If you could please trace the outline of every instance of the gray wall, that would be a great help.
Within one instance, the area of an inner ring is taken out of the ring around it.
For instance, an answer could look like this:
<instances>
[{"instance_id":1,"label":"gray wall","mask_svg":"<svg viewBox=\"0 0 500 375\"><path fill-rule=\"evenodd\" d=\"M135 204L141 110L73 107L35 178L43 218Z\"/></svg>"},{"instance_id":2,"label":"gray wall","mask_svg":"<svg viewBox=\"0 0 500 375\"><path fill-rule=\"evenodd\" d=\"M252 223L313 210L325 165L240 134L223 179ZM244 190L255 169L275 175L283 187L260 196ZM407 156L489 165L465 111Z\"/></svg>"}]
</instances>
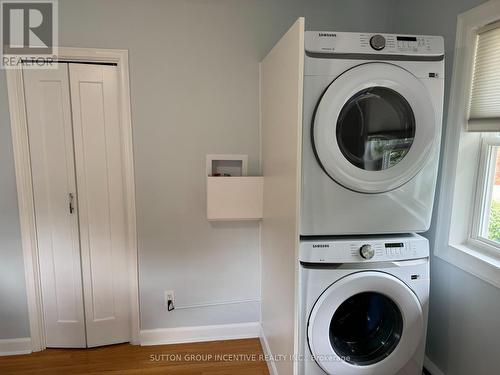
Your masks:
<instances>
[{"instance_id":1,"label":"gray wall","mask_svg":"<svg viewBox=\"0 0 500 375\"><path fill-rule=\"evenodd\" d=\"M12 148L5 75L2 71L0 77L0 338L30 337L27 309L23 260L19 224L19 220Z\"/></svg>"},{"instance_id":2,"label":"gray wall","mask_svg":"<svg viewBox=\"0 0 500 375\"><path fill-rule=\"evenodd\" d=\"M431 286L430 311L426 354L446 375L490 375L498 372L500 365L500 358L498 354L498 338L500 334L500 290L434 256L431 259ZM399 32L442 35L445 39L446 51L446 88L445 125L453 61L457 15L485 1L483 0L428 0L420 1L402 0L396 3L393 29ZM432 229L428 235L432 242L435 236ZM431 228L435 228L435 214Z\"/></svg>"},{"instance_id":3,"label":"gray wall","mask_svg":"<svg viewBox=\"0 0 500 375\"><path fill-rule=\"evenodd\" d=\"M130 54L131 92L137 198L137 216L140 270L141 329L259 321L259 303L248 303L166 312L163 303L163 290L175 289L177 305L260 298L259 234L258 223L208 223L205 217L205 154L210 153L244 153L249 155L249 173L259 174L259 62L298 16L305 16L307 29L335 29L349 31L390 31L392 0L204 0L138 1L59 0L60 44L64 46L115 48L128 49ZM1 256L0 267L0 338L28 336L22 260L4 77L3 72L0 76L0 153L1 198L0 241Z\"/></svg>"}]
</instances>

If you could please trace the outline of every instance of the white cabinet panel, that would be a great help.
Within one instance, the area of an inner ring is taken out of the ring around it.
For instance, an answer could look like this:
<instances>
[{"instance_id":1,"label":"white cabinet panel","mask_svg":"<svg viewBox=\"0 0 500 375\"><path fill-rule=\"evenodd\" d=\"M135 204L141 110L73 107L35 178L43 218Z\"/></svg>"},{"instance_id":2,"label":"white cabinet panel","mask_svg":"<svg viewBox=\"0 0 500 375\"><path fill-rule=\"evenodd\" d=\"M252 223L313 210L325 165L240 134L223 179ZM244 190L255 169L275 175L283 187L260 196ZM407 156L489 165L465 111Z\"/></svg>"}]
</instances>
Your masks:
<instances>
[{"instance_id":1,"label":"white cabinet panel","mask_svg":"<svg viewBox=\"0 0 500 375\"><path fill-rule=\"evenodd\" d=\"M24 70L24 78L29 137L36 224L39 254L46 342L47 347L86 347L78 228L78 218L76 212L70 213L69 204L69 193L75 197L76 192L69 88L67 64L60 64L57 70Z\"/></svg>"},{"instance_id":2,"label":"white cabinet panel","mask_svg":"<svg viewBox=\"0 0 500 375\"><path fill-rule=\"evenodd\" d=\"M208 220L219 221L232 220L257 220L262 218L263 212L263 178L255 176L221 177L209 177L207 179L207 216Z\"/></svg>"},{"instance_id":3,"label":"white cabinet panel","mask_svg":"<svg viewBox=\"0 0 500 375\"><path fill-rule=\"evenodd\" d=\"M299 18L283 37L276 44L261 63L262 147L262 164L264 179L264 199L262 229L262 307L261 314L263 333L267 340L271 354L292 355L298 342L297 337L298 332L295 311L297 304L296 300L299 232L298 225L300 194L300 161L302 118L303 69L304 55L304 18ZM296 374L299 361L274 361L278 374Z\"/></svg>"},{"instance_id":4,"label":"white cabinet panel","mask_svg":"<svg viewBox=\"0 0 500 375\"><path fill-rule=\"evenodd\" d=\"M118 107L118 99L117 70L116 66L70 64L70 81L73 113L76 171L77 176L83 277L87 334L87 343L89 347L129 341L130 337L127 257L125 203L124 185L122 171L123 162L121 146L120 121Z\"/></svg>"}]
</instances>

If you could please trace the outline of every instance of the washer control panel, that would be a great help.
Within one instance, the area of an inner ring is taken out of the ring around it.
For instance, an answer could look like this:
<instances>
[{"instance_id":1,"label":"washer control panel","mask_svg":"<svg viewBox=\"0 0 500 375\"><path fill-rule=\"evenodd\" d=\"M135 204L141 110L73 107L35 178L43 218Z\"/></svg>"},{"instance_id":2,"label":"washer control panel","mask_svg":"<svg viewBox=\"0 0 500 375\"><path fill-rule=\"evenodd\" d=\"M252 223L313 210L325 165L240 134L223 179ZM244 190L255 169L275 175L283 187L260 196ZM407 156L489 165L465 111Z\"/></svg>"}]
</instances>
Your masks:
<instances>
[{"instance_id":1,"label":"washer control panel","mask_svg":"<svg viewBox=\"0 0 500 375\"><path fill-rule=\"evenodd\" d=\"M429 256L429 245L427 239L416 234L408 234L408 235L364 237L360 238L339 237L323 239L309 238L301 239L299 251L299 261L306 263L351 263L370 262L397 261L424 258Z\"/></svg>"},{"instance_id":2,"label":"washer control panel","mask_svg":"<svg viewBox=\"0 0 500 375\"><path fill-rule=\"evenodd\" d=\"M305 34L305 50L310 53L321 54L325 53L330 54L352 55L367 54L398 55L428 57L444 57L444 41L442 37L438 36L407 35L391 34L358 33L344 32L323 32L307 31Z\"/></svg>"}]
</instances>

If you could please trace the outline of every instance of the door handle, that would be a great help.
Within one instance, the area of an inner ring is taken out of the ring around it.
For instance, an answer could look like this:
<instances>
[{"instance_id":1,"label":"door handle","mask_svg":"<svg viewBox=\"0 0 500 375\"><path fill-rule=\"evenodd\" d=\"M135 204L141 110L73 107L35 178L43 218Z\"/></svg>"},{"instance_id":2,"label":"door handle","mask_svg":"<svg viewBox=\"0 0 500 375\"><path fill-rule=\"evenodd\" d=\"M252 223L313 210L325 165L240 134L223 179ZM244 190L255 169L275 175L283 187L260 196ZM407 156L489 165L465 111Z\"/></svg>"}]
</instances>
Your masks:
<instances>
[{"instance_id":1,"label":"door handle","mask_svg":"<svg viewBox=\"0 0 500 375\"><path fill-rule=\"evenodd\" d=\"M74 195L73 193L69 193L69 210L70 214L74 214L73 213L75 209L74 204Z\"/></svg>"}]
</instances>

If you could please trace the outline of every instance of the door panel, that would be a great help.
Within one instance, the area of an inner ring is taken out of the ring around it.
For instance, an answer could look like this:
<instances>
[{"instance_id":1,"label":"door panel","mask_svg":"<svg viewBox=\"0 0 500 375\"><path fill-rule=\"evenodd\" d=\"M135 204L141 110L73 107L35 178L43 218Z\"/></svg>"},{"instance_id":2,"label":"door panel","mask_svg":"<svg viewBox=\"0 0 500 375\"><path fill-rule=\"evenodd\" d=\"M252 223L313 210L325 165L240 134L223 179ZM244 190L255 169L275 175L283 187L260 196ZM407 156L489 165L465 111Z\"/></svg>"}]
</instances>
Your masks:
<instances>
[{"instance_id":1,"label":"door panel","mask_svg":"<svg viewBox=\"0 0 500 375\"><path fill-rule=\"evenodd\" d=\"M440 128L436 123L434 108L428 91L418 79L406 70L391 64L378 62L361 64L345 72L334 80L326 90L319 103L314 118L311 136L314 150L323 169L334 181L350 190L365 193L384 193L395 189L405 184L419 172L439 143L439 134Z\"/></svg>"},{"instance_id":2,"label":"door panel","mask_svg":"<svg viewBox=\"0 0 500 375\"><path fill-rule=\"evenodd\" d=\"M78 185L79 209L83 278L85 302L85 311L87 331L87 343L89 347L130 341L128 280L125 205L122 169L123 165L118 102L117 68L113 66L70 64L70 81L73 112L76 170Z\"/></svg>"},{"instance_id":3,"label":"door panel","mask_svg":"<svg viewBox=\"0 0 500 375\"><path fill-rule=\"evenodd\" d=\"M343 277L326 289L316 302L309 317L307 332L309 347L319 366L327 373L349 375L379 375L396 374L413 356L421 340L424 324L423 312L421 304L414 292L401 280L384 272L374 271L361 271Z\"/></svg>"},{"instance_id":4,"label":"door panel","mask_svg":"<svg viewBox=\"0 0 500 375\"><path fill-rule=\"evenodd\" d=\"M24 79L30 148L36 225L40 265L40 271L46 341L47 347L86 347L84 317L77 212L69 213L69 193L75 195L76 191L74 164L73 140L67 64L60 64L58 69L44 70L24 70Z\"/></svg>"}]
</instances>

